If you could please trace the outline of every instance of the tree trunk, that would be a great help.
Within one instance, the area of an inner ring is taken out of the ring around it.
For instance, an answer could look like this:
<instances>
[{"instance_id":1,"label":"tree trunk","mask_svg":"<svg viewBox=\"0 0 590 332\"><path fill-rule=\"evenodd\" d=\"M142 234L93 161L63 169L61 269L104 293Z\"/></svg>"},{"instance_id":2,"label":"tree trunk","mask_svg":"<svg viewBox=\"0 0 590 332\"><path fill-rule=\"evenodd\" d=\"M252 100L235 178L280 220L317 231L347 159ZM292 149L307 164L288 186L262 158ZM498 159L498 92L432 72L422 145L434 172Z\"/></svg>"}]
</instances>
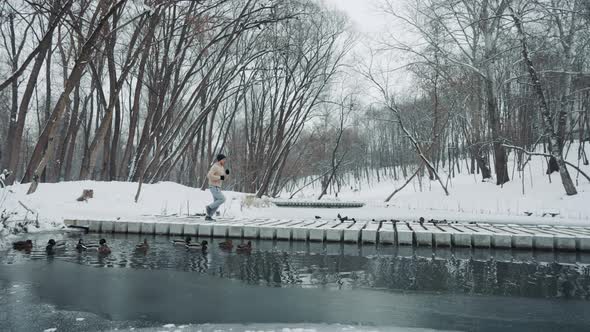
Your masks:
<instances>
[{"instance_id":1,"label":"tree trunk","mask_svg":"<svg viewBox=\"0 0 590 332\"><path fill-rule=\"evenodd\" d=\"M561 147L562 143L559 136L554 129L554 124L552 115L549 109L541 83L536 70L529 56L526 38L522 24L520 20L514 12L512 8L510 8L514 22L519 34L522 50L522 55L538 99L543 122L543 126L545 134L549 138L551 145L551 154L557 163L563 185L567 195L576 195L577 191L570 176L563 158Z\"/></svg>"},{"instance_id":2,"label":"tree trunk","mask_svg":"<svg viewBox=\"0 0 590 332\"><path fill-rule=\"evenodd\" d=\"M122 159L120 164L121 178L126 179L129 175L131 166L129 162L133 148L134 136L136 132L139 116L139 109L145 69L147 63L150 47L145 47L143 51L138 70L138 76L137 76L132 107L130 111L131 112L129 128L127 141ZM148 44L152 41L149 39Z\"/></svg>"},{"instance_id":3,"label":"tree trunk","mask_svg":"<svg viewBox=\"0 0 590 332\"><path fill-rule=\"evenodd\" d=\"M80 127L81 119L79 119L80 97L80 89L78 85L74 92L74 99L71 116L70 125L67 136L66 140L67 144L66 150L65 159L64 179L67 181L71 180L71 174L72 164L75 146L78 133Z\"/></svg>"},{"instance_id":4,"label":"tree trunk","mask_svg":"<svg viewBox=\"0 0 590 332\"><path fill-rule=\"evenodd\" d=\"M55 143L55 132L65 110L66 106L69 101L69 97L74 88L79 84L82 74L90 60L93 51L98 39L100 32L108 21L109 17L117 10L125 4L127 0L121 0L112 6L108 12L102 17L97 26L84 44L69 76L65 87L57 102L49 119L39 138L32 155L22 182L27 182L31 181L38 182L40 174L44 171L48 161L52 157L50 154ZM37 183L32 183L30 190L32 192L36 190ZM44 152L45 145L50 145L46 152Z\"/></svg>"},{"instance_id":5,"label":"tree trunk","mask_svg":"<svg viewBox=\"0 0 590 332\"><path fill-rule=\"evenodd\" d=\"M2 169L7 169L16 173L17 169L11 165L11 151L14 144L14 140L16 140L18 105L18 81L13 79L11 86L11 108L9 118L9 126L7 134L5 147L3 147L3 151L8 152L1 160ZM19 59L16 47L16 38L14 26L14 14L9 14L8 17L9 21L10 39L11 55L12 59L11 68L13 72L16 72L18 68L18 61ZM5 184L12 184L13 180L17 175L16 174L5 180ZM17 154L21 152L17 150Z\"/></svg>"},{"instance_id":6,"label":"tree trunk","mask_svg":"<svg viewBox=\"0 0 590 332\"><path fill-rule=\"evenodd\" d=\"M493 82L488 76L488 78L485 83L488 117L489 120L493 143L493 148L495 160L494 161L494 168L496 175L496 184L501 185L509 181L509 175L507 165L507 157L506 150L503 146L499 116L499 112L497 103L496 94L494 93ZM487 75L492 75L491 71L487 71Z\"/></svg>"},{"instance_id":7,"label":"tree trunk","mask_svg":"<svg viewBox=\"0 0 590 332\"><path fill-rule=\"evenodd\" d=\"M107 43L107 64L109 75L110 96L109 97L108 105L104 105L106 107L105 114L92 142L90 148L87 159L83 160L83 167L80 176L83 180L91 177L95 169L99 152L101 147L105 148L103 162L105 172L103 178L110 180L114 180L114 174L116 166L116 157L112 152L116 153L118 144L118 137L120 134L120 112L119 93L130 70L138 57L142 46L146 46L145 42L150 39L151 33L155 27L151 27L147 35L136 50L132 52L136 39L131 42L129 46L128 55L123 69L119 78L116 77L116 71L113 52L114 46L114 39L110 39ZM115 130L112 145L110 145L111 141L112 125L114 114L115 116ZM141 23L136 29L134 36L138 34L141 28ZM112 28L116 31L116 22ZM103 104L106 98L102 95ZM98 73L95 74L98 80Z\"/></svg>"}]
</instances>

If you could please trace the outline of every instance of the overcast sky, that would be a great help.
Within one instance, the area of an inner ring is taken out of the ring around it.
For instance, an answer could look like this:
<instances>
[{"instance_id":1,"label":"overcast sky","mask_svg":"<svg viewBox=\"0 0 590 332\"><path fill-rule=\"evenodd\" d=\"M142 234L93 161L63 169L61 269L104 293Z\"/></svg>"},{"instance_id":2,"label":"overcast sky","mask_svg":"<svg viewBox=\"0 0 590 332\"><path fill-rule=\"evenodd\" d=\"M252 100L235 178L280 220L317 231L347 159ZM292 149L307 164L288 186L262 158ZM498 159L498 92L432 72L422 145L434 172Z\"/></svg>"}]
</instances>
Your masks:
<instances>
[{"instance_id":1,"label":"overcast sky","mask_svg":"<svg viewBox=\"0 0 590 332\"><path fill-rule=\"evenodd\" d=\"M379 4L382 0L321 0L329 6L336 8L346 13L351 19L360 32L369 33L378 33L384 31L385 18L379 14Z\"/></svg>"},{"instance_id":2,"label":"overcast sky","mask_svg":"<svg viewBox=\"0 0 590 332\"><path fill-rule=\"evenodd\" d=\"M399 23L395 24L391 15L383 13L382 5L385 0L319 0L329 7L342 11L350 18L355 29L361 34L359 42L353 51L354 55L355 61L370 61L370 52L368 48L380 44L389 32L392 32L396 38L405 40L412 39L412 33ZM402 67L407 62L406 55L393 51L377 55L373 60L375 66L388 72L394 68ZM388 80L390 87L400 93L407 92L411 85L411 77L403 70L392 72ZM404 0L396 0L392 3L399 8L395 8L403 13L403 8L407 2ZM375 98L374 91L369 93ZM372 90L369 83L368 89Z\"/></svg>"}]
</instances>

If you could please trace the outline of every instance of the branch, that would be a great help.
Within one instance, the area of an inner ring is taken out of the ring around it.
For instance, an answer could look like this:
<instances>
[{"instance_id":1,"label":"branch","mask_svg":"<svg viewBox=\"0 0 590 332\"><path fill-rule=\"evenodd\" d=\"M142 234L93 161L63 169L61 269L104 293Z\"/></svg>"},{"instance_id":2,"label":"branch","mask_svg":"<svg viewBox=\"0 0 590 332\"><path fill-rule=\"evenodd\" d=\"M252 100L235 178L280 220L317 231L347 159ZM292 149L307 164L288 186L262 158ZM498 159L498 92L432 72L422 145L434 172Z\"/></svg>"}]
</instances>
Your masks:
<instances>
[{"instance_id":1,"label":"branch","mask_svg":"<svg viewBox=\"0 0 590 332\"><path fill-rule=\"evenodd\" d=\"M407 129L403 123L401 116L398 109L394 106L388 105L388 107L396 116L400 127L415 148L418 155L429 170L434 174L438 181L440 185L443 189L446 195L449 196L449 193L446 186L443 184L441 179L436 170L432 164L424 154L417 141L416 140Z\"/></svg>"},{"instance_id":2,"label":"branch","mask_svg":"<svg viewBox=\"0 0 590 332\"><path fill-rule=\"evenodd\" d=\"M511 145L503 144L502 145L503 147L520 151L530 156L539 156L551 158L554 155L543 153L531 152L526 150L523 148ZM569 162L564 159L564 163L578 171L581 174L590 182L590 177L579 168L575 165Z\"/></svg>"},{"instance_id":3,"label":"branch","mask_svg":"<svg viewBox=\"0 0 590 332\"><path fill-rule=\"evenodd\" d=\"M420 164L420 165L413 174L402 186L398 188L391 194L386 198L385 202L389 202L393 197L396 194L405 188L419 172L421 167L422 167L423 163Z\"/></svg>"},{"instance_id":4,"label":"branch","mask_svg":"<svg viewBox=\"0 0 590 332\"><path fill-rule=\"evenodd\" d=\"M49 42L53 35L53 32L58 25L64 13L69 9L72 4L72 0L70 0L63 6L53 22L51 22L47 31L37 47L28 56L23 63L10 77L0 84L0 92L12 83L12 82L20 77L26 69L30 63L40 51L44 49Z\"/></svg>"}]
</instances>

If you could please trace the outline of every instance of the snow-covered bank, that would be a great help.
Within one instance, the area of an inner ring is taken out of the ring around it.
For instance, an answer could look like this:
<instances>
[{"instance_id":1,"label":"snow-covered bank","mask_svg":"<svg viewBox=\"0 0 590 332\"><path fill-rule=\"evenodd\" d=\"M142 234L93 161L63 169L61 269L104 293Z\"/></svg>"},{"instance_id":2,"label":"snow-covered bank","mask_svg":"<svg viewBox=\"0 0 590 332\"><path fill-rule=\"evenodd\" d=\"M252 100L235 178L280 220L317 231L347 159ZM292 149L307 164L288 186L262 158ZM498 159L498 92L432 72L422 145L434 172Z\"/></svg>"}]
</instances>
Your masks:
<instances>
[{"instance_id":1,"label":"snow-covered bank","mask_svg":"<svg viewBox=\"0 0 590 332\"><path fill-rule=\"evenodd\" d=\"M209 192L169 182L143 185L139 201L135 203L134 198L137 191L137 183L115 182L78 181L50 184L42 183L34 194L26 195L28 184L19 184L3 189L5 197L4 205L0 206L0 210L4 210L11 215L11 220L30 220L38 217L40 228L29 227L29 231L41 231L63 227L63 220L69 218L101 219L106 218L139 218L146 216L165 214L178 214L182 215L200 213L204 212L204 206L210 203L211 197ZM221 214L227 217L239 216L243 194L231 192L225 192L227 201L221 210ZM84 189L93 189L94 197L85 202L76 201ZM35 213L29 212L27 208Z\"/></svg>"},{"instance_id":2,"label":"snow-covered bank","mask_svg":"<svg viewBox=\"0 0 590 332\"><path fill-rule=\"evenodd\" d=\"M422 190L416 179L388 203L383 200L404 181L383 180L379 183L363 184L359 190L345 189L336 197L326 196L324 199L358 201L366 203L365 207L356 209L279 208L269 204L268 200L257 200L244 193L225 192L228 201L219 209L223 217L263 217L285 219L312 218L334 219L338 213L359 219L383 219L416 220L420 217L428 219L529 224L548 224L590 226L590 185L583 177L579 177L578 195L568 197L564 192L558 174L553 174L550 181L548 176L544 174L545 164L542 158L532 159L525 174L514 172L512 181L501 187L489 182L481 182L479 177L463 173L449 181L449 196L445 196L438 183L422 179ZM19 230L30 232L50 230L63 227L63 219L138 219L156 215L182 215L203 213L205 205L211 202L210 192L169 182L143 185L139 201L135 203L134 199L138 183L113 182L77 181L51 184L42 183L34 194L26 195L28 184L18 184L0 190L0 212L9 216L8 228L0 223L0 237L12 233L19 223L32 222ZM296 199L314 200L319 192L311 188L303 191ZM94 197L85 202L76 201L84 189L93 189ZM584 171L590 173L590 166L580 165Z\"/></svg>"},{"instance_id":3,"label":"snow-covered bank","mask_svg":"<svg viewBox=\"0 0 590 332\"><path fill-rule=\"evenodd\" d=\"M323 199L336 199L348 201L362 201L367 203L367 209L371 211L373 218L417 219L418 217L467 221L477 221L583 225L590 225L590 183L574 169L568 168L571 176L577 186L578 194L573 196L566 195L558 172L547 177L546 172L547 167L545 158L535 156L528 163L523 173L517 170L514 159L514 154L509 154L509 166L511 181L501 186L496 186L495 181L481 182L481 175L467 174L464 160L460 162L462 173L447 180L447 170L439 171L448 187L449 196L445 195L438 182L416 177L387 204L383 202L391 193L405 183L405 179L396 180L382 178L380 182L358 183L352 186L345 184L337 197L327 195ZM577 160L578 143L571 146L567 160L576 165L586 174L590 174L590 165L584 165ZM310 187L302 191L296 199L316 199L321 189ZM553 219L548 213L559 213ZM309 215L308 211L301 211L300 214Z\"/></svg>"}]
</instances>

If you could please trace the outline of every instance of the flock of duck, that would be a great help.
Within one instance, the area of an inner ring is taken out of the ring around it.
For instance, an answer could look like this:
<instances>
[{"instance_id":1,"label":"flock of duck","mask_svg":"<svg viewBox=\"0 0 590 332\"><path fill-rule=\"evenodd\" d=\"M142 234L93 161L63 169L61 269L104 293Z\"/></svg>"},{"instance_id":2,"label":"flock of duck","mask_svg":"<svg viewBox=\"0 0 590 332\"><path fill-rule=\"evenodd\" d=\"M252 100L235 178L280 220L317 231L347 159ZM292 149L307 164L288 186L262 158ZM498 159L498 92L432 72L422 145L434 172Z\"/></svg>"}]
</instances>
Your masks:
<instances>
[{"instance_id":1,"label":"flock of duck","mask_svg":"<svg viewBox=\"0 0 590 332\"><path fill-rule=\"evenodd\" d=\"M80 238L75 248L80 252L89 250L96 251L100 254L107 255L112 252L105 239L100 239L98 243L90 242L85 242ZM177 239L172 241L173 246L180 246L184 247L188 250L200 250L204 252L208 250L208 243L205 239L199 243L197 242L193 242L190 236L183 239ZM50 238L45 249L47 253L54 253L61 250L65 250L66 246L66 241L56 241ZM17 250L28 251L32 250L33 246L33 242L30 240L26 240L22 241L13 242L13 249ZM241 253L250 253L252 250L252 244L250 240L245 243L239 244L236 247L236 252ZM234 246L231 238L226 241L219 243L219 248L225 251L232 251ZM146 238L142 243L136 245L136 251L147 252L149 249L149 244Z\"/></svg>"},{"instance_id":2,"label":"flock of duck","mask_svg":"<svg viewBox=\"0 0 590 332\"><path fill-rule=\"evenodd\" d=\"M107 244L105 239L100 239L98 243L85 243L81 238L76 245L76 250L81 251L94 250L101 254L107 255L111 253L111 249ZM61 251L66 249L66 242L62 240L58 241L50 238L44 250L48 253L53 253ZM31 251L33 248L33 242L30 240L21 241L13 242L12 246L14 250L25 251Z\"/></svg>"},{"instance_id":3,"label":"flock of duck","mask_svg":"<svg viewBox=\"0 0 590 332\"><path fill-rule=\"evenodd\" d=\"M173 245L178 246L183 246L189 249L199 249L203 251L206 251L208 247L208 243L205 239L199 243L192 242L192 238L190 236L183 239L172 240ZM245 243L241 243L236 246L236 252L241 253L248 253L252 251L252 244L250 240ZM231 251L234 246L232 241L233 240L229 239L224 242L219 243L219 248L226 251ZM147 245L147 240L144 240L144 244Z\"/></svg>"}]
</instances>

